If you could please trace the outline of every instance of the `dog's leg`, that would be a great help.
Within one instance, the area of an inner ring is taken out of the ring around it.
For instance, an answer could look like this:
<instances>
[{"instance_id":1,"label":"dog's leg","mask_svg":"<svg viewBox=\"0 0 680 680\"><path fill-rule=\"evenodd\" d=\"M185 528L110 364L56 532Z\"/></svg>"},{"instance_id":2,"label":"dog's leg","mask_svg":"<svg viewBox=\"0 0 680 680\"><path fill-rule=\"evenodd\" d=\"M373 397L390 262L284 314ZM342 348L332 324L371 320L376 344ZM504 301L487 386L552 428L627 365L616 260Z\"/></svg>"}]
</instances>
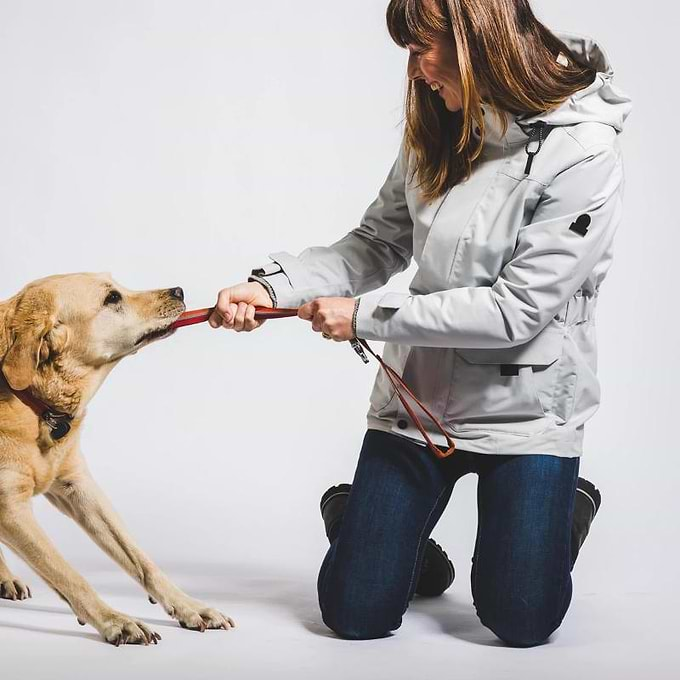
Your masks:
<instances>
[{"instance_id":1,"label":"dog's leg","mask_svg":"<svg viewBox=\"0 0 680 680\"><path fill-rule=\"evenodd\" d=\"M19 579L13 575L5 561L1 549L0 552L0 599L23 600L31 597L30 589Z\"/></svg>"},{"instance_id":2,"label":"dog's leg","mask_svg":"<svg viewBox=\"0 0 680 680\"><path fill-rule=\"evenodd\" d=\"M147 591L152 602L158 602L170 616L176 619L182 627L203 631L209 628L227 630L235 626L233 620L220 612L189 596L176 586L133 541L106 497L84 467L55 482L46 495L53 504L76 521L104 551Z\"/></svg>"},{"instance_id":3,"label":"dog's leg","mask_svg":"<svg viewBox=\"0 0 680 680\"><path fill-rule=\"evenodd\" d=\"M65 561L35 520L30 503L30 484L24 479L5 471L0 476L0 540L31 566L69 605L81 623L87 622L94 626L107 641L113 644L138 643L144 644L155 643L159 637L142 622L131 618L113 609L104 602L82 576Z\"/></svg>"}]
</instances>

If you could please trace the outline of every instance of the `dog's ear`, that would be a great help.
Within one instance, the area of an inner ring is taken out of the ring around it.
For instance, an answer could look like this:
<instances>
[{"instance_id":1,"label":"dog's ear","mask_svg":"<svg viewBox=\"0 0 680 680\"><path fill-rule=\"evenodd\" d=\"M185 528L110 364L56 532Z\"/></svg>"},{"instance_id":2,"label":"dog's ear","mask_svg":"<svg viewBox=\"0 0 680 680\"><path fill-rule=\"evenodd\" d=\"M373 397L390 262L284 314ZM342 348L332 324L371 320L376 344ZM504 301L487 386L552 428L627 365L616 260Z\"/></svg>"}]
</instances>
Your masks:
<instances>
[{"instance_id":1,"label":"dog's ear","mask_svg":"<svg viewBox=\"0 0 680 680\"><path fill-rule=\"evenodd\" d=\"M40 345L39 358L39 363L45 362L51 357L57 356L63 353L67 346L70 338L69 328L65 325L57 322L51 330L45 335L44 340Z\"/></svg>"},{"instance_id":2,"label":"dog's ear","mask_svg":"<svg viewBox=\"0 0 680 680\"><path fill-rule=\"evenodd\" d=\"M24 390L31 386L39 362L41 349L47 330L43 327L35 325L16 333L15 338L3 360L2 371L10 387L15 390Z\"/></svg>"},{"instance_id":3,"label":"dog's ear","mask_svg":"<svg viewBox=\"0 0 680 680\"><path fill-rule=\"evenodd\" d=\"M53 303L51 297L37 292L23 296L17 301L10 325L10 335L13 339L2 362L2 371L6 380L12 389L20 391L26 389L31 386L40 360L41 350L47 334L52 330L54 323Z\"/></svg>"}]
</instances>

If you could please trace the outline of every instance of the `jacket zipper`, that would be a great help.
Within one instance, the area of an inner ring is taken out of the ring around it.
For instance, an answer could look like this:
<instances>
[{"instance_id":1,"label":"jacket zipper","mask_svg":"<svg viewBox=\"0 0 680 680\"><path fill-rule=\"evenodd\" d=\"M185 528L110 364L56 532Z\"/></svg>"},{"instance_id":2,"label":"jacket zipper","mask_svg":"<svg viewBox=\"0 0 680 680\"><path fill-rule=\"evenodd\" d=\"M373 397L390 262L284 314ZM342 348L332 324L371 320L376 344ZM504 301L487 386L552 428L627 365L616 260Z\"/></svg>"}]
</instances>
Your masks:
<instances>
[{"instance_id":1,"label":"jacket zipper","mask_svg":"<svg viewBox=\"0 0 680 680\"><path fill-rule=\"evenodd\" d=\"M530 125L531 130L529 136L525 149L528 156L527 163L525 169L525 175L529 175L534 157L540 152L544 139L544 131L548 125L543 121L539 121ZM529 147L537 134L538 136L538 147L532 152Z\"/></svg>"}]
</instances>

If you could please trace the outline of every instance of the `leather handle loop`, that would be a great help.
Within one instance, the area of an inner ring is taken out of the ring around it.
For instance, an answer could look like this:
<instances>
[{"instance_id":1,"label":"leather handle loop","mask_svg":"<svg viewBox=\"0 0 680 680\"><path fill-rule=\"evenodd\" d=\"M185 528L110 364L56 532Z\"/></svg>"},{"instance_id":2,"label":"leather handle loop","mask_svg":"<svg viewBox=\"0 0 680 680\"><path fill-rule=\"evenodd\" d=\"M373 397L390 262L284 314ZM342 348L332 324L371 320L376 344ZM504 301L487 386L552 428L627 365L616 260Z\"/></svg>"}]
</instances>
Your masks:
<instances>
[{"instance_id":1,"label":"leather handle loop","mask_svg":"<svg viewBox=\"0 0 680 680\"><path fill-rule=\"evenodd\" d=\"M362 345L377 359L393 386L400 400L407 412L422 435L431 451L439 458L446 458L455 452L455 444L440 422L414 394L394 369L385 363L382 358L371 349L365 340L357 338ZM427 415L446 439L449 448L444 452L434 444L425 429L420 419L416 414L403 395L400 387L402 387L406 392L418 405Z\"/></svg>"}]
</instances>

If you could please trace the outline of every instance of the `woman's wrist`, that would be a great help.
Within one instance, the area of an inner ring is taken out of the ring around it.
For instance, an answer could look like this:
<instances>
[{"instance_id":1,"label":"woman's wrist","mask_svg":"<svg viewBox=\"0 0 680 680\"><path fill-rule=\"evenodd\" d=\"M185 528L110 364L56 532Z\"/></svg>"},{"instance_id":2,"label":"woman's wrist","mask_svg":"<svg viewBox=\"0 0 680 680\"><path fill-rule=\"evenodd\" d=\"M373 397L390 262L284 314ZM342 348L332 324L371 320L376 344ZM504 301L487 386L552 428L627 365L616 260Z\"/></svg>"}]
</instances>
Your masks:
<instances>
[{"instance_id":1,"label":"woman's wrist","mask_svg":"<svg viewBox=\"0 0 680 680\"><path fill-rule=\"evenodd\" d=\"M275 292L272 286L264 278L260 277L256 277L251 275L248 279L248 282L252 282L260 284L264 288L268 294L271 300L272 304L272 308L276 308L278 305L278 303Z\"/></svg>"}]
</instances>

